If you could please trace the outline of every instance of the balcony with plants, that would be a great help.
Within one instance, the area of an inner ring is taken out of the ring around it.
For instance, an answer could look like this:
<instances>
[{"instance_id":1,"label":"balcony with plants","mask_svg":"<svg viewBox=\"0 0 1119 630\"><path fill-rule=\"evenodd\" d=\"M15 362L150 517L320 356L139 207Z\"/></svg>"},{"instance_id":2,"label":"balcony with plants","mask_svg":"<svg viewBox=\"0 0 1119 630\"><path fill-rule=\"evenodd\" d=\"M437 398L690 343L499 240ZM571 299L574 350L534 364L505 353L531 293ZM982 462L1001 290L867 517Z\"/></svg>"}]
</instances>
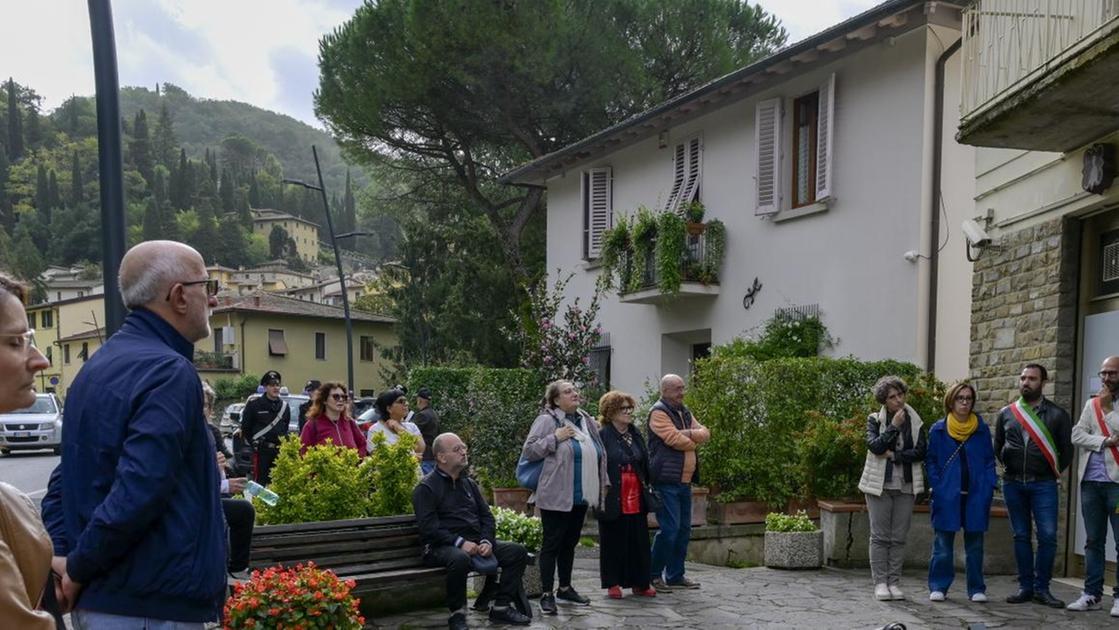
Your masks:
<instances>
[{"instance_id":1,"label":"balcony with plants","mask_svg":"<svg viewBox=\"0 0 1119 630\"><path fill-rule=\"evenodd\" d=\"M607 286L616 289L623 303L661 304L684 298L709 298L719 295L719 281L725 249L726 228L718 219L704 222L705 208L701 202L695 201L682 208L681 212L653 212L642 205L633 216L620 218L603 236L603 274Z\"/></svg>"},{"instance_id":2,"label":"balcony with plants","mask_svg":"<svg viewBox=\"0 0 1119 630\"><path fill-rule=\"evenodd\" d=\"M963 77L959 141L968 145L1048 151L1070 152L1118 129L1119 106L1114 97L1114 77L1119 75L1119 3L1115 0L976 0L963 11Z\"/></svg>"}]
</instances>

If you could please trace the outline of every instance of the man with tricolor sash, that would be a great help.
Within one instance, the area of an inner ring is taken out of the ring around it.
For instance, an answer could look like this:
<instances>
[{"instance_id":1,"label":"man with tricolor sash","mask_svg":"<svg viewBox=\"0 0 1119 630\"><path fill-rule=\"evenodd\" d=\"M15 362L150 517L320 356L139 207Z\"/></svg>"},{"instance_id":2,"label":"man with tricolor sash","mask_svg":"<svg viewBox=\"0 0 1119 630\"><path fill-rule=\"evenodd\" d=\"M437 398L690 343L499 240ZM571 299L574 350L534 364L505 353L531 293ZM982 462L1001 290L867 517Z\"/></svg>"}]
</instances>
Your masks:
<instances>
[{"instance_id":1,"label":"man with tricolor sash","mask_svg":"<svg viewBox=\"0 0 1119 630\"><path fill-rule=\"evenodd\" d=\"M1013 531L1015 557L1018 571L1019 591L1005 599L1015 604L1032 601L1055 608L1063 608L1065 603L1051 595L1050 584L1056 552L1058 510L1059 478L1072 460L1071 423L1069 413L1041 394L1048 375L1045 366L1031 363L1022 368L1019 378L1020 398L1000 411L996 425L994 449L997 457L1004 467L1003 494ZM1037 551L1035 559L1031 537L1032 527L1037 531Z\"/></svg>"},{"instance_id":2,"label":"man with tricolor sash","mask_svg":"<svg viewBox=\"0 0 1119 630\"><path fill-rule=\"evenodd\" d=\"M1115 409L1115 401L1119 394L1119 356L1111 356L1104 360L1099 371L1101 387L1097 394L1086 402L1078 422L1072 429L1072 443L1082 450L1079 466L1081 507L1086 531L1085 556L1085 576L1083 592L1078 600L1068 605L1068 610L1085 611L1101 609L1106 558L1105 553L1108 523L1110 522L1113 534L1119 541L1119 515L1115 512L1119 504L1119 414ZM1112 589L1114 599L1110 615L1119 618L1119 584Z\"/></svg>"}]
</instances>

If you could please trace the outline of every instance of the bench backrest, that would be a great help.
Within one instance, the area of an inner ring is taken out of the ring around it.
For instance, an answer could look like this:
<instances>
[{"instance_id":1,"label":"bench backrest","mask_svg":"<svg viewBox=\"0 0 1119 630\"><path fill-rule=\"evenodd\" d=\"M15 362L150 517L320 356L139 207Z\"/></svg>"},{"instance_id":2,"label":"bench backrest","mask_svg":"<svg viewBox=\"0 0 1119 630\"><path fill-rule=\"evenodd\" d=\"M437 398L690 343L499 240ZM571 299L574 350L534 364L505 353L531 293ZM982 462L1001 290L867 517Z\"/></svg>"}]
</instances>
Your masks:
<instances>
[{"instance_id":1,"label":"bench backrest","mask_svg":"<svg viewBox=\"0 0 1119 630\"><path fill-rule=\"evenodd\" d=\"M422 548L414 515L255 527L254 531L250 564L252 568L263 568L276 565L291 566L310 560L321 568L344 569L338 573L348 574L387 571L422 566L421 552Z\"/></svg>"}]
</instances>

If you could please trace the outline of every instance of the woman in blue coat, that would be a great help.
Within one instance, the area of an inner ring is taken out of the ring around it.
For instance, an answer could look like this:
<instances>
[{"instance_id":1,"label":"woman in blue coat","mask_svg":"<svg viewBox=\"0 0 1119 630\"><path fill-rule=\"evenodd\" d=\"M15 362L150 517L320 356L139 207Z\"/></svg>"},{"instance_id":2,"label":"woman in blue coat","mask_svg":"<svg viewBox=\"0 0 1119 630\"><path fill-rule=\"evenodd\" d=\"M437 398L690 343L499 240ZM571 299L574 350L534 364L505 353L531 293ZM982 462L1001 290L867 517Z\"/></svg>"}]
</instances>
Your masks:
<instances>
[{"instance_id":1,"label":"woman in blue coat","mask_svg":"<svg viewBox=\"0 0 1119 630\"><path fill-rule=\"evenodd\" d=\"M929 568L930 601L943 601L954 577L954 539L957 530L964 529L968 597L974 602L987 602L982 571L984 534L988 528L990 507L997 482L994 454L990 430L983 420L973 412L976 396L975 388L966 382L953 385L946 394L944 403L946 416L935 423L929 431L926 466L931 494L931 519L935 534Z\"/></svg>"}]
</instances>

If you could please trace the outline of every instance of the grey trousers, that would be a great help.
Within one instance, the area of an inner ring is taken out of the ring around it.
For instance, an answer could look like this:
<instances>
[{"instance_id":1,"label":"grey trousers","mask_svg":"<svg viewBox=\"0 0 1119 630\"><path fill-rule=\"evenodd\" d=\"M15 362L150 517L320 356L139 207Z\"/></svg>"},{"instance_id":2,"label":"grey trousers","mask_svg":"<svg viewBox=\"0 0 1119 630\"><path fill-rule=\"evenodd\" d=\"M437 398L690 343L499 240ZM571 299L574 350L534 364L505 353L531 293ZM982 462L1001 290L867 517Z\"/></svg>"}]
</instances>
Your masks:
<instances>
[{"instance_id":1,"label":"grey trousers","mask_svg":"<svg viewBox=\"0 0 1119 630\"><path fill-rule=\"evenodd\" d=\"M869 515L870 532L869 559L874 584L896 585L900 582L904 559L904 548L910 525L915 495L897 490L884 490L881 496L865 494Z\"/></svg>"}]
</instances>

